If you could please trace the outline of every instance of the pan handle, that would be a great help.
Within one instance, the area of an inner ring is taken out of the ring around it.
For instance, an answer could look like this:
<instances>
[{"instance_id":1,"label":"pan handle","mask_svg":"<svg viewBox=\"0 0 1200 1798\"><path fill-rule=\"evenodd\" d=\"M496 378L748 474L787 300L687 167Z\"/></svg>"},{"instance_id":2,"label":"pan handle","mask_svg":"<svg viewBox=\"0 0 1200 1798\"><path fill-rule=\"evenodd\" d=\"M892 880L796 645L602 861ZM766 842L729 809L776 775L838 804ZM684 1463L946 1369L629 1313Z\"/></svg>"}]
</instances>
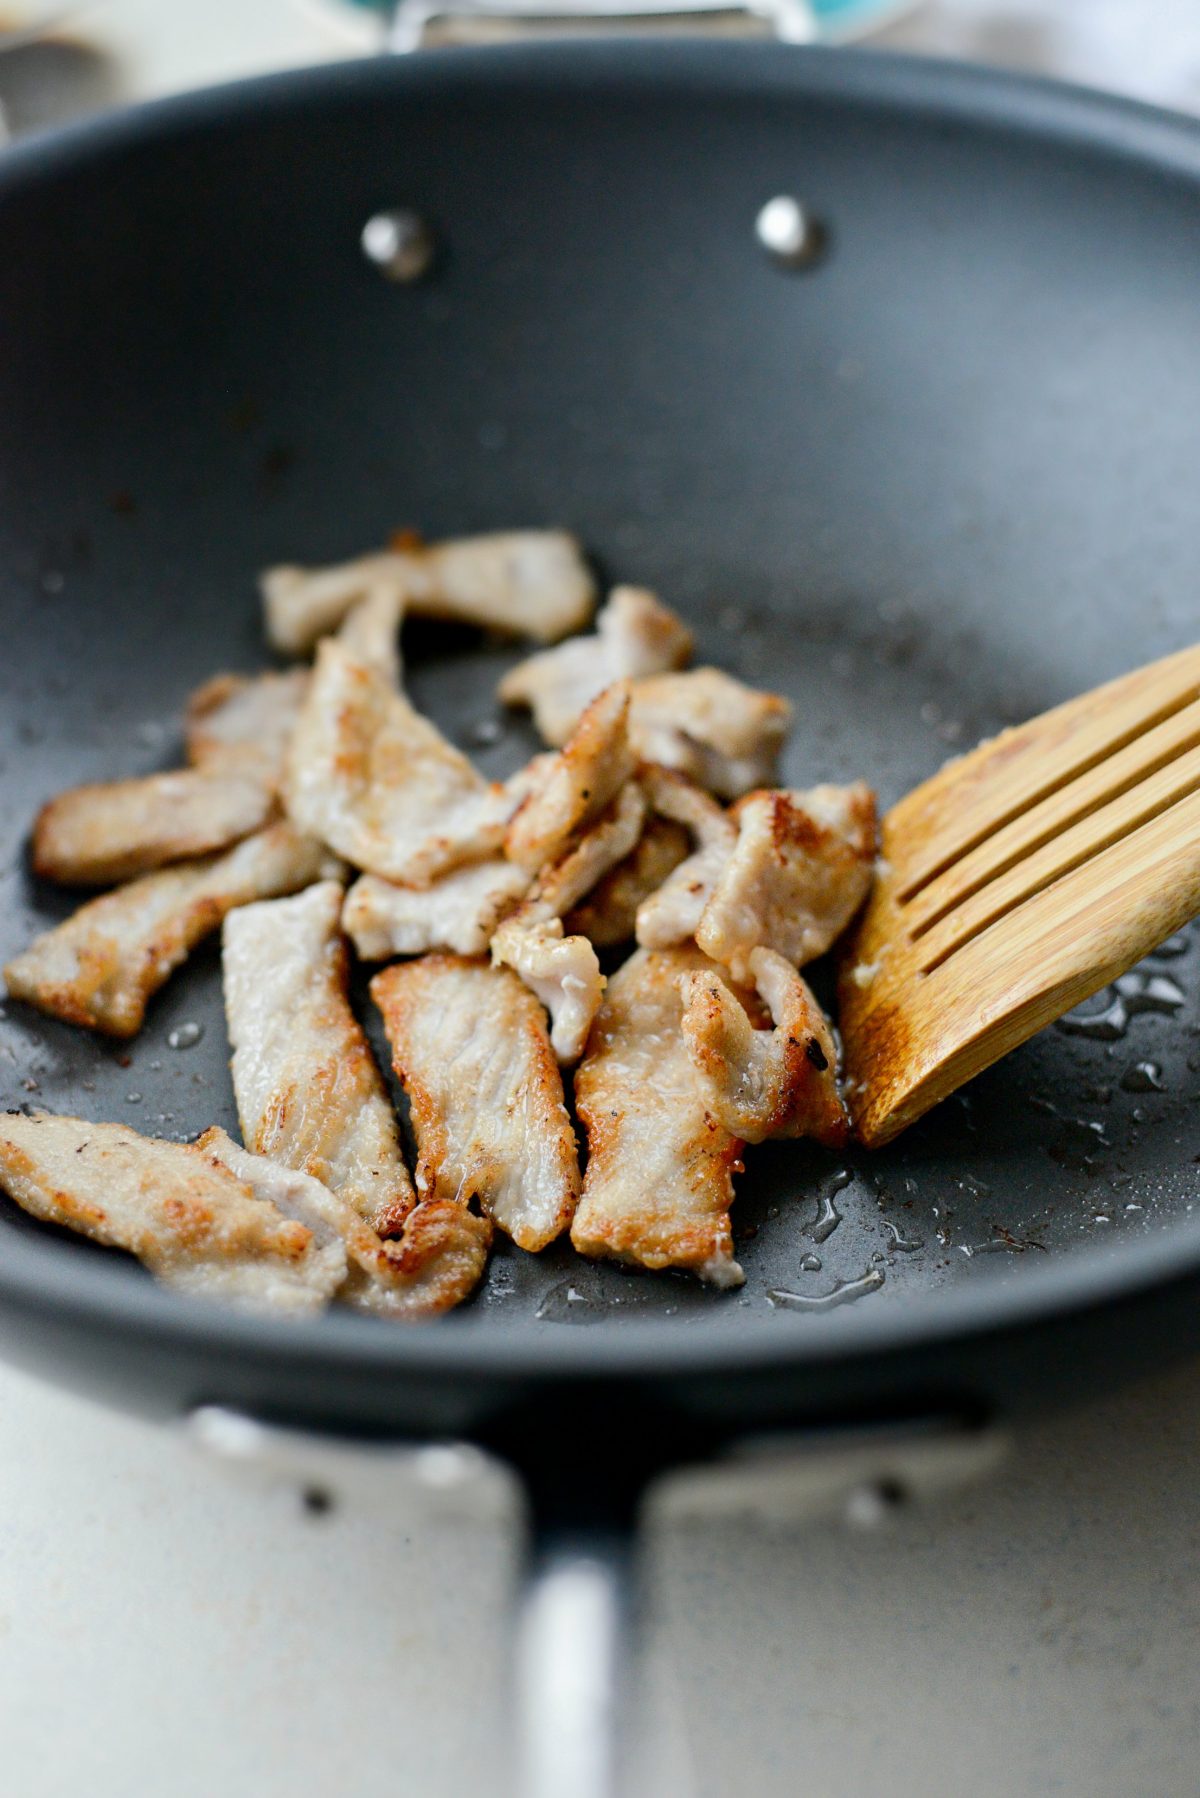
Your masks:
<instances>
[{"instance_id":1,"label":"pan handle","mask_svg":"<svg viewBox=\"0 0 1200 1798\"><path fill-rule=\"evenodd\" d=\"M492 43L522 37L579 34L581 30L622 36L702 31L711 35L766 37L789 43L809 43L818 39L818 25L810 0L397 0L391 12L385 45L394 52L407 53L429 46Z\"/></svg>"},{"instance_id":2,"label":"pan handle","mask_svg":"<svg viewBox=\"0 0 1200 1798\"><path fill-rule=\"evenodd\" d=\"M907 1502L925 1500L990 1473L1006 1450L1004 1435L963 1417L929 1416L867 1428L768 1437L729 1445L714 1458L638 1479L613 1493L593 1490L586 1529L546 1503L546 1490L527 1483L511 1463L468 1442L405 1444L341 1439L269 1423L212 1405L189 1414L187 1433L202 1452L267 1487L286 1490L304 1514L321 1514L347 1503L394 1520L403 1513L506 1522L515 1532L524 1525L529 1546L514 1665L520 1798L616 1798L622 1776L621 1753L630 1744L636 1617L634 1574L639 1525L657 1528L703 1519L809 1522L840 1517L852 1527L876 1527Z\"/></svg>"},{"instance_id":3,"label":"pan handle","mask_svg":"<svg viewBox=\"0 0 1200 1798\"><path fill-rule=\"evenodd\" d=\"M619 1751L628 1738L627 1719L633 1635L635 1537L629 1531L599 1528L583 1533L554 1530L533 1538L519 1613L514 1696L519 1798L616 1798L620 1780Z\"/></svg>"}]
</instances>

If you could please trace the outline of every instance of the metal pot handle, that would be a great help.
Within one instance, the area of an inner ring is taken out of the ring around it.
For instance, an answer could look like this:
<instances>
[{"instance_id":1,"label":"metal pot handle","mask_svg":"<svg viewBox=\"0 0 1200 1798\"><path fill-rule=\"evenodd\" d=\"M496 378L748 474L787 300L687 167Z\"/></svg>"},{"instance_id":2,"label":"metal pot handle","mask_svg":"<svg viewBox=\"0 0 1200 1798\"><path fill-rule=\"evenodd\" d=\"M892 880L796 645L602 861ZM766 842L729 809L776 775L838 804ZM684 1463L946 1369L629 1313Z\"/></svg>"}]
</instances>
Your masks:
<instances>
[{"instance_id":1,"label":"metal pot handle","mask_svg":"<svg viewBox=\"0 0 1200 1798\"><path fill-rule=\"evenodd\" d=\"M518 1798L615 1798L621 1786L618 1756L629 1738L626 1717L634 1628L633 1624L635 1535L615 1528L581 1533L551 1531L531 1537L517 1623L514 1706Z\"/></svg>"},{"instance_id":2,"label":"metal pot handle","mask_svg":"<svg viewBox=\"0 0 1200 1798\"><path fill-rule=\"evenodd\" d=\"M427 46L494 43L515 38L589 34L637 35L703 32L707 35L758 36L790 43L810 43L818 37L817 22L809 0L397 0L387 31L387 49L406 54Z\"/></svg>"},{"instance_id":3,"label":"metal pot handle","mask_svg":"<svg viewBox=\"0 0 1200 1798\"><path fill-rule=\"evenodd\" d=\"M615 1798L620 1788L635 1631L634 1564L638 1538L633 1517L580 1530L536 1519L516 1469L469 1443L410 1444L350 1441L269 1424L218 1407L205 1407L186 1419L189 1437L206 1455L264 1485L289 1488L303 1510L319 1515L341 1504L367 1507L393 1519L400 1513L492 1521L502 1518L527 1541L524 1585L520 1596L513 1704L518 1798ZM715 1460L661 1475L647 1489L639 1518L652 1527L704 1518L813 1522L838 1518L857 1529L883 1526L894 1511L989 1474L1006 1450L1004 1435L954 1418L934 1417L867 1430L749 1440Z\"/></svg>"}]
</instances>

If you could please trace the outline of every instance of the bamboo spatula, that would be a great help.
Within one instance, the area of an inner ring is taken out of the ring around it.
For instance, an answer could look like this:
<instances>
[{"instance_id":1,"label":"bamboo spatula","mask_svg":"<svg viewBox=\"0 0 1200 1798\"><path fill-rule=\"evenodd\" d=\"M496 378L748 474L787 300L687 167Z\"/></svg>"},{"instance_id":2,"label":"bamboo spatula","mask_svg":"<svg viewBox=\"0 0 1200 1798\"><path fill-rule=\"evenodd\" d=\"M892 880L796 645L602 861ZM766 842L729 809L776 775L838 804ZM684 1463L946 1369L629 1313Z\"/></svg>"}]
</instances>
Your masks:
<instances>
[{"instance_id":1,"label":"bamboo spatula","mask_svg":"<svg viewBox=\"0 0 1200 1798\"><path fill-rule=\"evenodd\" d=\"M1200 910L1200 653L1198 646L1150 665L994 738L948 765L896 805L883 821L881 872L840 965L839 994L850 1107L861 1141L880 1146L977 1073L1118 976Z\"/></svg>"}]
</instances>

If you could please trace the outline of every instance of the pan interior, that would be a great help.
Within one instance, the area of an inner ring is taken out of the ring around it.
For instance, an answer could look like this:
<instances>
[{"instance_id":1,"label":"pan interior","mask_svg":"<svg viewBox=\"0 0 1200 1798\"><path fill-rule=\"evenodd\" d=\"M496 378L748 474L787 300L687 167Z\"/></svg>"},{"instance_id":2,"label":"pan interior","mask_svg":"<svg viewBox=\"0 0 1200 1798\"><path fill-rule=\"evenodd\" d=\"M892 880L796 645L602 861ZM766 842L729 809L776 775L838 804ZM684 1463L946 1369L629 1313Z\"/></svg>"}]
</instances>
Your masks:
<instances>
[{"instance_id":1,"label":"pan interior","mask_svg":"<svg viewBox=\"0 0 1200 1798\"><path fill-rule=\"evenodd\" d=\"M656 93L607 55L434 60L418 71L376 71L167 113L1 182L0 385L0 953L7 956L73 905L29 876L23 848L32 812L59 787L173 765L186 693L215 671L265 667L252 577L265 562L348 556L411 523L433 534L546 523L578 529L606 577L653 584L696 628L699 658L788 695L797 717L782 776L789 785L867 776L887 804L975 739L1191 639L1200 548L1200 361L1194 353L1198 189L1140 159L1030 127L1018 133L818 79L798 57L793 79L755 86L761 57L661 59ZM832 1299L875 1311L948 1284L1016 1282L1048 1260L1188 1226L1200 1156L1200 950L1190 929L1068 1025L1047 1031L880 1154L833 1157L802 1144L750 1150L734 1213L746 1287L734 1295L581 1261L563 1246L534 1259L501 1243L478 1301L444 1327L489 1331L510 1322L618 1328L629 1314L715 1328ZM235 1128L215 948L169 983L133 1044L106 1045L9 1003L0 1013L0 1106L45 1106L183 1139L214 1121ZM489 775L507 773L535 747L525 723L499 714L491 695L514 649L429 626L406 637L412 695ZM402 202L428 214L443 244L435 274L412 288L387 285L360 258L357 235L370 212ZM800 192L828 221L829 258L803 277L773 268L754 243L755 212L776 191ZM51 1244L64 1281L99 1253L3 1207L0 1234Z\"/></svg>"}]
</instances>

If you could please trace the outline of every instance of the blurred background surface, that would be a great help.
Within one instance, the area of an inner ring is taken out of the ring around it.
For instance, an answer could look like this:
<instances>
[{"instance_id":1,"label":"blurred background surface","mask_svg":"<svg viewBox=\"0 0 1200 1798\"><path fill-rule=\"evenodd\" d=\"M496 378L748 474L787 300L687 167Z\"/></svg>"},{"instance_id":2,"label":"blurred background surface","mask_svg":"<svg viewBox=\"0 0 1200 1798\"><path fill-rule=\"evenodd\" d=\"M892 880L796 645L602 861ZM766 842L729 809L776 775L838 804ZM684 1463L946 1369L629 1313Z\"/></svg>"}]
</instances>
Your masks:
<instances>
[{"instance_id":1,"label":"blurred background surface","mask_svg":"<svg viewBox=\"0 0 1200 1798\"><path fill-rule=\"evenodd\" d=\"M10 46L0 54L0 102L11 135L110 106L235 77L375 52L383 34L379 14L350 0L99 0L69 8L44 0L0 0L0 47L7 27ZM1181 108L1200 112L1200 0L931 0L914 6L893 0L813 0L821 31L828 36L860 35L885 48L971 58L1013 68L1054 74ZM51 19L43 37L33 35L37 22Z\"/></svg>"}]
</instances>

